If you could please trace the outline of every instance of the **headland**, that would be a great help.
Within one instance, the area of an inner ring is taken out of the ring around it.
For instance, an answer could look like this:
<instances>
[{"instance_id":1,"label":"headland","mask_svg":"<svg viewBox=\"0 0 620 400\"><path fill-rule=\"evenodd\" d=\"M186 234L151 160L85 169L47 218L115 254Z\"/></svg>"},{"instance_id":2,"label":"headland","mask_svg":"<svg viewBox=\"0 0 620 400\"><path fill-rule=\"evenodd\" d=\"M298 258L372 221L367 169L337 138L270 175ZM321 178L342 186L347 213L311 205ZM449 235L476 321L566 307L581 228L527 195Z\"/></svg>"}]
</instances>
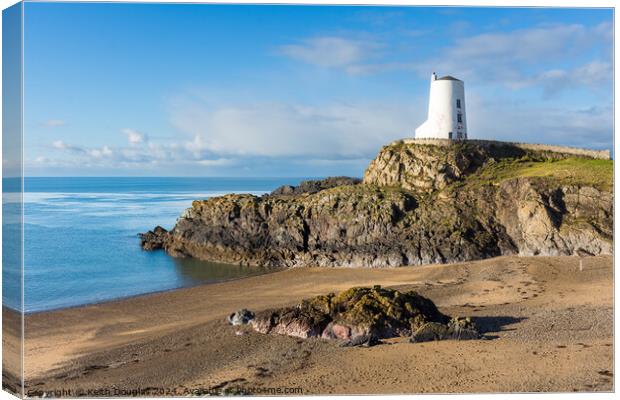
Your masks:
<instances>
[{"instance_id":1,"label":"headland","mask_svg":"<svg viewBox=\"0 0 620 400\"><path fill-rule=\"evenodd\" d=\"M197 258L234 264L280 267L316 266L337 267L387 267L468 261L507 255L607 255L612 253L613 227L613 163L606 152L551 146L472 140L411 139L397 141L383 147L367 167L362 182L342 178L306 185L314 190L277 190L267 196L229 195L196 201L181 216L170 232L160 227L142 236L142 246L149 250L162 248L173 256Z\"/></svg>"}]
</instances>

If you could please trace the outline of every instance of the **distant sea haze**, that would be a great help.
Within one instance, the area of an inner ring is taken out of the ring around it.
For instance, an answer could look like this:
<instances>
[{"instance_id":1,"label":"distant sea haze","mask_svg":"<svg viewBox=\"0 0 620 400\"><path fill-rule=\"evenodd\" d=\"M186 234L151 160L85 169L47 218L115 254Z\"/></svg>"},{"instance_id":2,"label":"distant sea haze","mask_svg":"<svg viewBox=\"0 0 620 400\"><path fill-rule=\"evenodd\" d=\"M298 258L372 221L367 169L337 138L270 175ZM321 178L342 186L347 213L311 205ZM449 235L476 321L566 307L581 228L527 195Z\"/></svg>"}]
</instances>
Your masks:
<instances>
[{"instance_id":1,"label":"distant sea haze","mask_svg":"<svg viewBox=\"0 0 620 400\"><path fill-rule=\"evenodd\" d=\"M173 258L161 251L147 252L141 250L137 234L151 229L158 224L170 230L183 209L191 206L191 201L231 193L249 193L261 195L285 184L295 185L306 178L36 178L25 178L24 209L24 308L27 313L81 305L147 293L232 279L265 272L261 269L204 262L198 260ZM20 288L5 281L3 300L6 306L19 309Z\"/></svg>"}]
</instances>

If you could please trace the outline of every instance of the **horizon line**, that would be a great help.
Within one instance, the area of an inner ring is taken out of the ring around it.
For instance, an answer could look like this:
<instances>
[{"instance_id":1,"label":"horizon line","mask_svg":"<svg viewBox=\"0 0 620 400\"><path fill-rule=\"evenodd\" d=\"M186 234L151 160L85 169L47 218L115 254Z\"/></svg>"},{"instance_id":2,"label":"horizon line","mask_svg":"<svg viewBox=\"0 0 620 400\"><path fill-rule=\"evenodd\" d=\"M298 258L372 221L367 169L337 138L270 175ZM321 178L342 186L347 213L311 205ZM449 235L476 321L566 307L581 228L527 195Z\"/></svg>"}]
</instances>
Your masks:
<instances>
[{"instance_id":1,"label":"horizon line","mask_svg":"<svg viewBox=\"0 0 620 400\"><path fill-rule=\"evenodd\" d=\"M295 176L136 176L132 175L104 176L105 175L97 176L78 176L74 175L50 176L31 176L15 177L3 177L3 179L38 178L182 178L199 179L203 178L214 179L273 179L296 178L315 178L338 177L345 177L348 175L317 175Z\"/></svg>"}]
</instances>

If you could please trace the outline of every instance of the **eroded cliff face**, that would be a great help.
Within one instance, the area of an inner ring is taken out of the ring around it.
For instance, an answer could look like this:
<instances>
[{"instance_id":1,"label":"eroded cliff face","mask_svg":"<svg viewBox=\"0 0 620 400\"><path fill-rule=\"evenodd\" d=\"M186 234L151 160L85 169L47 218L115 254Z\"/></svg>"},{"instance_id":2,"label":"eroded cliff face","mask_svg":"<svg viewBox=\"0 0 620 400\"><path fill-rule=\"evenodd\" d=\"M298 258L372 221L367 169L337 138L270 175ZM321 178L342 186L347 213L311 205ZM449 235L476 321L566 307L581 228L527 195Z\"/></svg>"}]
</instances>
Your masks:
<instances>
[{"instance_id":1,"label":"eroded cliff face","mask_svg":"<svg viewBox=\"0 0 620 400\"><path fill-rule=\"evenodd\" d=\"M536 184L536 180L521 178L505 181L500 185L494 204L496 208L495 216L515 244L522 255L612 254L613 250L613 194L592 187L566 186L551 188Z\"/></svg>"},{"instance_id":2,"label":"eroded cliff face","mask_svg":"<svg viewBox=\"0 0 620 400\"><path fill-rule=\"evenodd\" d=\"M512 149L491 149L474 146L463 146L447 149L434 146L397 145L384 148L366 171L363 184L339 186L312 193L290 194L274 194L260 197L249 195L231 195L196 201L179 219L171 232L159 230L143 236L143 248L162 248L174 256L188 256L214 261L278 267L313 266L354 267L382 267L463 261L510 254L537 255L608 254L612 251L613 197L609 187L553 177L521 176L513 171L527 162L537 165L550 159L546 154L526 153Z\"/></svg>"},{"instance_id":3,"label":"eroded cliff face","mask_svg":"<svg viewBox=\"0 0 620 400\"><path fill-rule=\"evenodd\" d=\"M382 148L377 157L373 160L365 171L363 183L382 186L400 187L407 190L422 190L426 191L442 189L451 183L461 178L468 170L472 170L481 165L485 157L481 148L470 148L466 153L462 147L444 147L429 145L408 146L399 142Z\"/></svg>"}]
</instances>

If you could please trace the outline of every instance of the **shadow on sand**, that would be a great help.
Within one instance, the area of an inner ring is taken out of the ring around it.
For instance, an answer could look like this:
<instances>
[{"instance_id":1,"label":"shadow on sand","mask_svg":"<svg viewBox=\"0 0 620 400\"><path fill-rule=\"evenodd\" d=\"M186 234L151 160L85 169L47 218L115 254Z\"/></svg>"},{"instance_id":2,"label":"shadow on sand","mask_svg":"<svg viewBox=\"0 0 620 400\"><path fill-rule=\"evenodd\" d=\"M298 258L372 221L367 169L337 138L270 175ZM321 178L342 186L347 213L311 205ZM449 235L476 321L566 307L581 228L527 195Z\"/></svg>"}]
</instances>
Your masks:
<instances>
[{"instance_id":1,"label":"shadow on sand","mask_svg":"<svg viewBox=\"0 0 620 400\"><path fill-rule=\"evenodd\" d=\"M528 318L523 317L499 316L477 316L475 317L471 317L472 322L474 322L480 333L484 335L488 339L495 339L499 337L496 335L490 335L488 334L502 331L510 331L516 328L505 328L511 325L518 323Z\"/></svg>"}]
</instances>

